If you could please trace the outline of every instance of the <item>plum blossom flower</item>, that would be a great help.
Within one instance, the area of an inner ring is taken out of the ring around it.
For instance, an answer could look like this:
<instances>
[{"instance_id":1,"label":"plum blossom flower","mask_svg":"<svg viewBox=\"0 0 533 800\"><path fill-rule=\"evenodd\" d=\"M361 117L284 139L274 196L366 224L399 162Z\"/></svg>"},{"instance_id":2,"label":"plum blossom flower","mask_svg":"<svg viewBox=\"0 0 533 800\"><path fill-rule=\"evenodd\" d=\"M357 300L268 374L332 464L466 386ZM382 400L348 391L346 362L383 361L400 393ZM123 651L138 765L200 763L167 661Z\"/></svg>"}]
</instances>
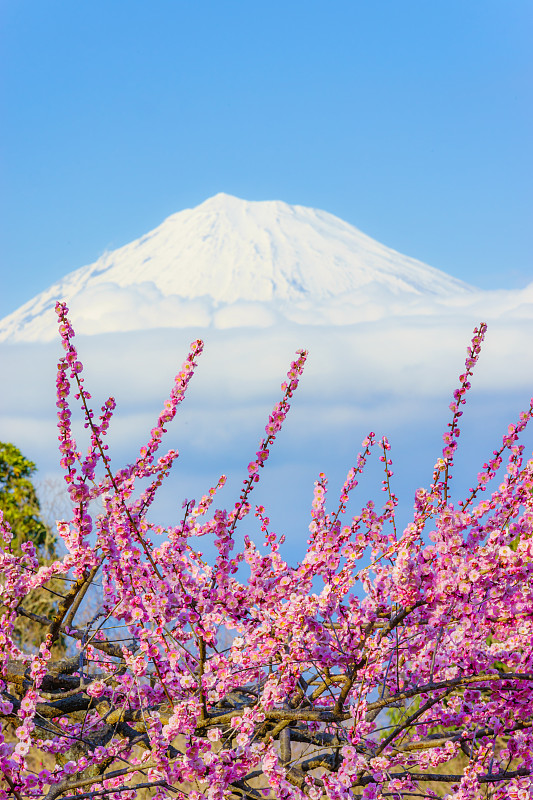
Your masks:
<instances>
[{"instance_id":1,"label":"plum blossom flower","mask_svg":"<svg viewBox=\"0 0 533 800\"><path fill-rule=\"evenodd\" d=\"M100 697L105 693L106 689L106 685L103 681L99 680L95 680L85 688L85 692L90 696L95 698Z\"/></svg>"},{"instance_id":2,"label":"plum blossom flower","mask_svg":"<svg viewBox=\"0 0 533 800\"><path fill-rule=\"evenodd\" d=\"M533 548L533 459L526 463L518 439L533 415L533 404L509 427L461 502L452 494L451 471L461 434L459 423L484 335L483 324L476 329L450 410L452 416L430 484L416 491L412 518L402 530L397 527L390 440L367 435L334 503L326 474L317 476L311 504L307 550L300 564L285 561L282 537L272 532L264 505L254 507L264 545L253 542L250 497L286 417L305 362L305 351L298 352L245 475L238 500L210 511L224 476L196 502L188 499L172 529L152 522L153 499L179 453L175 450L156 456L192 376L203 345L195 341L135 463L112 470L105 440L116 402L110 397L95 415L64 303L57 306L64 353L57 370L58 447L73 510L71 519L57 523L68 554L51 568L40 566L32 543L24 543L21 556L12 552L10 532L0 512L2 599L0 626L0 715L17 717L16 743L0 742L0 769L25 795L38 796L92 765L103 769L102 788L111 797L130 796L125 775L115 773L127 763L155 782L155 796L165 797L169 786L195 785L190 800L221 800L251 774L262 773L270 795L289 800L347 800L354 792L366 798L420 793L416 773L449 765L463 746L472 754L453 798L473 800L489 772L533 766L533 739L527 716L531 703L531 588ZM66 613L46 623L42 644L29 656L18 648L13 626L23 598L61 573L69 578ZM364 469L375 454L380 465L384 502L358 500L352 517L347 512ZM530 796L532 776L520 775L493 786L494 800ZM293 771L301 746L319 759L327 757L328 769L318 777L313 769L295 786ZM76 711L57 716L45 740L39 703L55 703L62 696ZM76 603L92 580L102 584L102 607L83 616ZM84 456L73 435L72 397L79 402L89 443ZM27 758L32 745L58 762L52 771L29 771ZM76 657L59 664L52 654L59 634L76 643ZM86 755L71 758L73 740L93 742ZM23 693L11 696L8 682L14 675L22 681ZM201 536L214 548L214 558L195 549ZM501 750L491 750L496 737L507 744Z\"/></svg>"}]
</instances>

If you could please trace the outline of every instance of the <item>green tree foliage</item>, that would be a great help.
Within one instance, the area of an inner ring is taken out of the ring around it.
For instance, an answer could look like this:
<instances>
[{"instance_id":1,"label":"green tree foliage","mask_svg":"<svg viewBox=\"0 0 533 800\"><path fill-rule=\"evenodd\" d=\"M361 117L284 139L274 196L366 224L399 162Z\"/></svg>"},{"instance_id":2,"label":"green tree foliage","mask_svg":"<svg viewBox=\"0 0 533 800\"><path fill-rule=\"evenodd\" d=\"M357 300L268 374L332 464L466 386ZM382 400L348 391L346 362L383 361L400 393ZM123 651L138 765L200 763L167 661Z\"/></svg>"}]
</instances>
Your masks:
<instances>
[{"instance_id":1,"label":"green tree foliage","mask_svg":"<svg viewBox=\"0 0 533 800\"><path fill-rule=\"evenodd\" d=\"M55 542L52 533L42 520L40 505L35 488L31 479L36 470L35 464L23 456L20 450L13 444L0 442L0 508L4 513L4 519L10 524L14 537L13 542L14 550L20 554L20 544L31 539L40 554L55 555Z\"/></svg>"},{"instance_id":2,"label":"green tree foliage","mask_svg":"<svg viewBox=\"0 0 533 800\"><path fill-rule=\"evenodd\" d=\"M16 446L10 443L0 442L0 508L13 533L12 552L21 555L21 544L27 541L33 541L40 564L48 565L57 559L59 555L57 551L58 540L53 531L42 519L40 504L32 478L36 470L36 465L24 456ZM54 578L44 587L34 590L24 599L23 608L31 614L52 619L63 588L63 581ZM29 617L18 617L16 629L17 645L24 650L30 651L40 644L45 633L43 625ZM59 653L64 649L64 642L59 642Z\"/></svg>"}]
</instances>

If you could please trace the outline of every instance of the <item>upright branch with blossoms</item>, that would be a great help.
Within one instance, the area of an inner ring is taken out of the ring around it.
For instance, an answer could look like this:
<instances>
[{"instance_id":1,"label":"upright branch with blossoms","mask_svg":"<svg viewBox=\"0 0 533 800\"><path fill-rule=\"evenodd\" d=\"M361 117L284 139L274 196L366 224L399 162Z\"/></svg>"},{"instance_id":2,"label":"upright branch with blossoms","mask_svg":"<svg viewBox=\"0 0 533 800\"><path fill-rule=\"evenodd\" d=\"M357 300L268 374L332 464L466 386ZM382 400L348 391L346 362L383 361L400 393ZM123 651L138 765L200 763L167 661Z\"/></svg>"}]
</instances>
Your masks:
<instances>
[{"instance_id":1,"label":"upright branch with blossoms","mask_svg":"<svg viewBox=\"0 0 533 800\"><path fill-rule=\"evenodd\" d=\"M0 716L17 727L15 741L0 740L1 798L96 798L175 797L189 800L399 798L446 796L455 800L526 798L533 788L533 460L525 460L519 437L533 415L532 403L483 466L466 499L451 503L451 470L460 432L458 422L485 333L484 323L476 330L451 408L453 415L429 488L416 491L413 520L402 532L397 527L390 442L369 433L331 511L326 508L327 478L321 473L315 485L307 553L294 569L281 557L282 538L272 532L265 508L251 505L252 493L284 421L307 356L302 350L292 365L238 498L231 509L211 509L225 476L199 502L185 501L183 519L167 530L148 520L147 511L178 453L172 450L155 460L167 424L174 418L202 350L202 342L194 342L149 440L134 464L115 470L104 442L116 403L110 397L95 418L64 303L56 305L65 355L58 364L57 397L60 459L72 504L72 519L57 524L68 554L47 567L39 566L32 543L25 543L21 557L12 552L10 527L0 521L1 601L7 610L0 622ZM385 502L381 509L370 500L349 520L347 505L376 445L380 446ZM27 592L60 575L71 583L52 618L27 613L20 604ZM39 652L24 653L14 644L13 624L21 613L43 626ZM73 437L69 400L72 388L81 406L90 441L84 456ZM78 622L90 585L97 579L102 587L103 603L88 624ZM201 558L194 544L200 536L213 537L218 555L210 565ZM61 634L74 644L73 655L54 662L50 648ZM260 548L245 531L252 509L266 538ZM232 556L238 524L245 534L243 549ZM506 456L508 469L496 487L489 488ZM48 768L31 770L38 752L47 760ZM104 511L94 516L91 503L99 497ZM138 480L151 481L140 496L135 491Z\"/></svg>"}]
</instances>

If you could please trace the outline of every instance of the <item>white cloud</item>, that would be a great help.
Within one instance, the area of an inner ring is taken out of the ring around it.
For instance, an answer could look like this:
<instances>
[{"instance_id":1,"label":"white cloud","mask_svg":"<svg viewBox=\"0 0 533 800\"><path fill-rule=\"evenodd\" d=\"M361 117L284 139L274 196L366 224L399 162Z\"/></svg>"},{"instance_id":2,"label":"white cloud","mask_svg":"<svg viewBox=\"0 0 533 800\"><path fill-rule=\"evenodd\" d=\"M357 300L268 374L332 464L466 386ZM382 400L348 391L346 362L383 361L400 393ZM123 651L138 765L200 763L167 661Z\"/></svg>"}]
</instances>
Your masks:
<instances>
[{"instance_id":1,"label":"white cloud","mask_svg":"<svg viewBox=\"0 0 533 800\"><path fill-rule=\"evenodd\" d=\"M190 326L205 327L211 323L211 315L208 301L196 300L187 301L175 295L164 296L154 283L144 282L123 287L113 283L91 284L70 300L77 323L78 334L85 334L135 331L162 327L185 328Z\"/></svg>"},{"instance_id":2,"label":"white cloud","mask_svg":"<svg viewBox=\"0 0 533 800\"><path fill-rule=\"evenodd\" d=\"M329 329L285 324L265 329L205 330L205 348L188 393L169 432L169 445L181 447L188 457L202 463L242 459L243 468L253 455L271 407L281 397L280 385L298 348L306 347L311 351L282 439L305 449L310 441L319 442L321 452L329 445L334 453L347 437L352 443L362 438L370 427L381 433L446 419L448 405L462 368L476 318L406 318ZM191 342L203 331L189 328L77 337L75 341L85 366L86 386L92 393L95 411L110 393L117 397L118 405L109 440L124 459L134 458L156 419ZM55 364L61 350L57 343L42 345L1 345L2 393L0 400L0 439L15 442L46 471L56 465ZM531 393L533 369L532 320L503 318L491 324L474 379L472 399L483 397L487 410L493 405L500 420L502 397L524 398L520 406L527 407Z\"/></svg>"},{"instance_id":3,"label":"white cloud","mask_svg":"<svg viewBox=\"0 0 533 800\"><path fill-rule=\"evenodd\" d=\"M272 308L267 304L255 303L238 302L223 307L214 313L213 318L214 326L219 329L238 328L243 327L266 328L274 326L278 320L278 316Z\"/></svg>"}]
</instances>

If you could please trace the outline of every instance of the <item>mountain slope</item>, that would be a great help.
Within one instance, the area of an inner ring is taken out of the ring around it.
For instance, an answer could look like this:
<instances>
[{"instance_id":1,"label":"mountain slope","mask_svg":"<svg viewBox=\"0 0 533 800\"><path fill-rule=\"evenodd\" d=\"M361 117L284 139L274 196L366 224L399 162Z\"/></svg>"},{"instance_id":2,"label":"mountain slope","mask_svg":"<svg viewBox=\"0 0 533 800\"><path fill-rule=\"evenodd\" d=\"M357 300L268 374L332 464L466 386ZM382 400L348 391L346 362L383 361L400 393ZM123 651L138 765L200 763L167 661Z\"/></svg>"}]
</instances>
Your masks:
<instances>
[{"instance_id":1,"label":"mountain slope","mask_svg":"<svg viewBox=\"0 0 533 800\"><path fill-rule=\"evenodd\" d=\"M54 304L59 299L68 301L78 332L86 334L162 327L213 326L221 328L242 326L267 327L283 319L298 323L336 325L422 310L430 305L470 295L471 287L439 271L382 245L330 213L276 201L249 202L220 193L194 208L171 215L157 228L132 243L104 255L94 263L76 270L0 321L0 341L48 341L56 335Z\"/></svg>"}]
</instances>

